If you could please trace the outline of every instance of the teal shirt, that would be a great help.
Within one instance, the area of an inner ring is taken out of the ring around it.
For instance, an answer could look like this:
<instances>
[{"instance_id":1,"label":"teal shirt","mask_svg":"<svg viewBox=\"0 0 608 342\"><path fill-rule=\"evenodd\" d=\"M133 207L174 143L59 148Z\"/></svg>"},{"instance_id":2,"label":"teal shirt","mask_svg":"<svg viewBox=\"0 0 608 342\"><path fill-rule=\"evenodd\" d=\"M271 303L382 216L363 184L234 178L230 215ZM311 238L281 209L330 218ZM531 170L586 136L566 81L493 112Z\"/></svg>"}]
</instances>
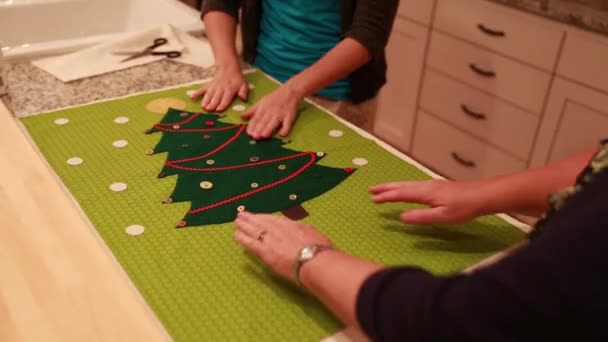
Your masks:
<instances>
[{"instance_id":1,"label":"teal shirt","mask_svg":"<svg viewBox=\"0 0 608 342\"><path fill-rule=\"evenodd\" d=\"M262 13L256 55L253 65L282 82L286 81L290 78L313 64L339 43L341 32L340 0L262 0ZM350 100L351 92L349 79L345 78L318 92L317 95L337 100Z\"/></svg>"}]
</instances>

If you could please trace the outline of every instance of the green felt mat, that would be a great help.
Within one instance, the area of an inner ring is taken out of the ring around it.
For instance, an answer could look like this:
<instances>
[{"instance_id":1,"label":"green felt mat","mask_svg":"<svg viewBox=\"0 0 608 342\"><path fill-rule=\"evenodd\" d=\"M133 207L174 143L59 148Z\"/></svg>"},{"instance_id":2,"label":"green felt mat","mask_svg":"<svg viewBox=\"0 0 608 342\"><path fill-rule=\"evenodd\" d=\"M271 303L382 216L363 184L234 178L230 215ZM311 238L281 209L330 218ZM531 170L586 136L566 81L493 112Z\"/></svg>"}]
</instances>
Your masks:
<instances>
[{"instance_id":1,"label":"green felt mat","mask_svg":"<svg viewBox=\"0 0 608 342\"><path fill-rule=\"evenodd\" d=\"M250 340L255 341L317 341L336 332L343 325L316 301L303 292L275 278L238 246L233 239L234 227L231 223L181 229L174 228L191 205L187 202L164 205L160 202L173 192L176 177L156 178L166 158L165 153L150 156L145 153L159 142L160 134L147 135L143 132L161 120L162 115L149 112L145 107L150 101L160 98L175 98L186 102L188 111L200 110L199 104L189 100L185 91L199 88L194 86L155 92L28 117L21 120L41 152L75 198L103 239L173 338L178 341ZM285 147L300 151L324 151L328 153L319 164L335 167L351 166L354 158L366 158L369 162L338 186L303 205L311 215L305 221L317 226L340 248L352 254L390 265L405 264L419 265L439 274L459 271L523 238L523 233L498 217L486 217L470 224L446 227L434 226L406 226L398 220L399 212L416 206L408 204L376 205L370 202L367 190L370 185L389 181L429 179L427 175L350 129L316 107L306 104L290 137L292 142ZM235 102L249 106L278 85L259 72L247 74L248 81L254 85L249 103ZM145 226L144 234L136 236L126 234L125 228L132 225ZM221 121L240 123L239 112L231 109ZM127 183L128 190L114 193L108 187L115 182ZM78 166L67 165L66 161L73 157L80 157L85 162ZM329 137L328 132L337 129L345 133L341 138ZM128 147L116 148L112 143L118 140L128 140ZM124 125L113 122L116 117L129 117ZM56 125L55 119L68 118L68 124Z\"/></svg>"}]
</instances>

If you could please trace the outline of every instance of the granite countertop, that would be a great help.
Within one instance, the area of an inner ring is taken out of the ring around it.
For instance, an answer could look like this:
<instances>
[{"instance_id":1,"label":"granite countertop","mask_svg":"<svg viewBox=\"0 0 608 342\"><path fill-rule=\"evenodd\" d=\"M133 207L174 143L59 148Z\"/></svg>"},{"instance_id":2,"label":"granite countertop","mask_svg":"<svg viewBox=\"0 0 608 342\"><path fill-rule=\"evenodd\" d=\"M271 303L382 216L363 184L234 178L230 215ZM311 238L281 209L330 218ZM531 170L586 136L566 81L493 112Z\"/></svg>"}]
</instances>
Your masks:
<instances>
[{"instance_id":1,"label":"granite countertop","mask_svg":"<svg viewBox=\"0 0 608 342\"><path fill-rule=\"evenodd\" d=\"M504 5L548 18L601 34L608 35L608 0L485 0Z\"/></svg>"},{"instance_id":2,"label":"granite countertop","mask_svg":"<svg viewBox=\"0 0 608 342\"><path fill-rule=\"evenodd\" d=\"M36 67L28 62L24 62L7 65L7 82L10 92L0 98L15 116L22 117L43 112L105 99L123 96L139 92L150 91L204 79L213 76L214 68L205 69L195 66L166 60L162 60L132 68L68 83L64 83L45 71Z\"/></svg>"}]
</instances>

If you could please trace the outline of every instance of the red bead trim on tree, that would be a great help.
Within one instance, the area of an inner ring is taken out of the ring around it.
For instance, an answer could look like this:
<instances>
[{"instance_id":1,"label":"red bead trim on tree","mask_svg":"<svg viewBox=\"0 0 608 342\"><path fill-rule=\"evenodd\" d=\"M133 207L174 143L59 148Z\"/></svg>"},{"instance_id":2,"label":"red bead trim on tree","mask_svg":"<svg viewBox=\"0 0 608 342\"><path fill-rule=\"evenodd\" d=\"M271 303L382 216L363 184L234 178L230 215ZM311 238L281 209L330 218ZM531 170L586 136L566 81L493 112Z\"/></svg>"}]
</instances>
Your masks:
<instances>
[{"instance_id":1,"label":"red bead trim on tree","mask_svg":"<svg viewBox=\"0 0 608 342\"><path fill-rule=\"evenodd\" d=\"M200 115L200 113L196 113L188 118L180 122L170 123L159 123L153 126L158 130L170 132L184 132L188 133L203 132L213 132L229 130L241 126L237 124L230 126L218 128L196 129L177 129L167 128L176 125L182 126L190 122Z\"/></svg>"},{"instance_id":2,"label":"red bead trim on tree","mask_svg":"<svg viewBox=\"0 0 608 342\"><path fill-rule=\"evenodd\" d=\"M316 162L316 154L312 152L304 152L299 154L277 158L269 160L258 161L246 164L225 167L207 168L193 168L176 165L178 164L203 159L213 155L225 148L233 142L245 131L246 125L229 126L228 129L240 126L240 129L228 140L213 150L203 155L186 159L167 161L165 165L172 168L188 171L210 172L230 170L273 163L306 156L309 156L310 160L302 167L286 177L272 183L230 198L199 208L194 209L188 212L188 214L195 214L233 202L277 186L295 178ZM179 122L181 123L163 124L164 125L183 124L186 122ZM175 130L178 132L185 132L188 130ZM191 116L190 120L194 119Z\"/></svg>"},{"instance_id":3,"label":"red bead trim on tree","mask_svg":"<svg viewBox=\"0 0 608 342\"><path fill-rule=\"evenodd\" d=\"M311 158L306 164L292 174L284 178L277 181L250 191L219 202L192 210L187 213L189 214L195 214L221 206L230 203L250 196L260 192L274 187L284 183L298 176L308 168L314 164L316 160L316 155L312 152L305 152L296 156L303 156L307 155ZM259 163L255 163L256 165Z\"/></svg>"},{"instance_id":4,"label":"red bead trim on tree","mask_svg":"<svg viewBox=\"0 0 608 342\"><path fill-rule=\"evenodd\" d=\"M233 136L221 145L215 149L203 155L196 157L189 158L178 160L169 161L165 162L165 165L171 167L176 168L175 164L187 162L206 158L220 151L230 144L235 140L245 131L246 125L239 125L235 126L231 126L231 128L238 127L240 126L240 129L236 132L234 136Z\"/></svg>"}]
</instances>

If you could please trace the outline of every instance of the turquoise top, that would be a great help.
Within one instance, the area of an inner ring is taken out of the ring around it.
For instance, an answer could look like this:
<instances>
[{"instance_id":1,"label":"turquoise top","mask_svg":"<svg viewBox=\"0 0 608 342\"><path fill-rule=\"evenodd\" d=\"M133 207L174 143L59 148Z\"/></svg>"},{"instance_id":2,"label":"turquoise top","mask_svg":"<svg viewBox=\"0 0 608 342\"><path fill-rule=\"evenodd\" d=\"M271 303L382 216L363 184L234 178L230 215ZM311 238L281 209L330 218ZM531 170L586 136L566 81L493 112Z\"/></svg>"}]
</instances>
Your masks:
<instances>
[{"instance_id":1,"label":"turquoise top","mask_svg":"<svg viewBox=\"0 0 608 342\"><path fill-rule=\"evenodd\" d=\"M341 32L341 23L340 0L311 1L307 0L262 0L262 13L256 55L253 64L268 74L282 82L286 81L290 78L313 64L339 43ZM345 78L318 92L317 95L337 100L350 100L351 92L350 81Z\"/></svg>"}]
</instances>

